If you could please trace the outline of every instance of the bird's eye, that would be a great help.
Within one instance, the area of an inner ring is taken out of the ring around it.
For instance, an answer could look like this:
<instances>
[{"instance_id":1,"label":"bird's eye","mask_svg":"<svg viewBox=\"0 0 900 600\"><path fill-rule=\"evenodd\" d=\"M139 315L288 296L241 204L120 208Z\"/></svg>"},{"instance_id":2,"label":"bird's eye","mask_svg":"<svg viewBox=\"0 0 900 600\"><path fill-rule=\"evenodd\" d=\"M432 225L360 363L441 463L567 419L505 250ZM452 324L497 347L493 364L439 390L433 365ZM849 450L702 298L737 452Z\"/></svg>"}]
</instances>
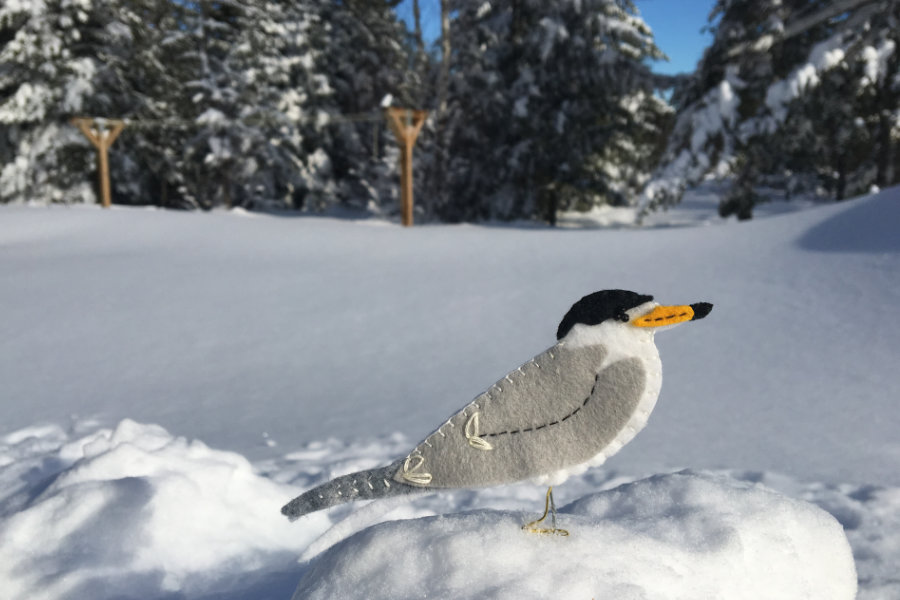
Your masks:
<instances>
[{"instance_id":1,"label":"bird's eye","mask_svg":"<svg viewBox=\"0 0 900 600\"><path fill-rule=\"evenodd\" d=\"M620 311L616 316L615 318L620 321L623 322L628 322L629 320L629 316L624 311Z\"/></svg>"}]
</instances>

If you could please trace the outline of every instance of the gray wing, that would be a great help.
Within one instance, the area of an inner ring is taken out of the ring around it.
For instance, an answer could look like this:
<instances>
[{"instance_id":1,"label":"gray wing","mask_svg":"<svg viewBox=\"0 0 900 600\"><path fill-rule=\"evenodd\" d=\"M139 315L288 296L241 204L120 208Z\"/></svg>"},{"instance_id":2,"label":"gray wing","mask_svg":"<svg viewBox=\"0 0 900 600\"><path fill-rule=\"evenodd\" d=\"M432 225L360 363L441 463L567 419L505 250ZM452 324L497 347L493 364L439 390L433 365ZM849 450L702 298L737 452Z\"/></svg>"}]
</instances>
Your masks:
<instances>
[{"instance_id":1,"label":"gray wing","mask_svg":"<svg viewBox=\"0 0 900 600\"><path fill-rule=\"evenodd\" d=\"M406 458L394 476L396 481L416 486L435 488L478 487L509 483L552 473L590 460L612 441L634 412L643 392L646 378L642 365L638 359L620 360L600 370L606 351L600 346L571 349L558 344L508 375L425 440Z\"/></svg>"}]
</instances>

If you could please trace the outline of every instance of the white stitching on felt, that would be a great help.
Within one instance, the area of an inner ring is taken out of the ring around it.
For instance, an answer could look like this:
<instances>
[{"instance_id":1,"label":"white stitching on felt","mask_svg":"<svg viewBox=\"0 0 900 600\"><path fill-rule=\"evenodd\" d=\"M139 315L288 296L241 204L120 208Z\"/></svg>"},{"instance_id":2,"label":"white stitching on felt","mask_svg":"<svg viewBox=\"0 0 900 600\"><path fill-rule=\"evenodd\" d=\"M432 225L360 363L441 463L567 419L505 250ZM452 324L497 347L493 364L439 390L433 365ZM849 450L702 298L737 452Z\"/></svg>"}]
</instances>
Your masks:
<instances>
[{"instance_id":1,"label":"white stitching on felt","mask_svg":"<svg viewBox=\"0 0 900 600\"><path fill-rule=\"evenodd\" d=\"M425 458L420 455L409 455L404 462L402 476L406 480L419 485L428 485L432 479L432 474L425 472L415 472L425 464ZM411 466L411 462L415 463Z\"/></svg>"},{"instance_id":2,"label":"white stitching on felt","mask_svg":"<svg viewBox=\"0 0 900 600\"><path fill-rule=\"evenodd\" d=\"M383 479L383 481L386 487L388 488L392 487L387 479Z\"/></svg>"},{"instance_id":3,"label":"white stitching on felt","mask_svg":"<svg viewBox=\"0 0 900 600\"><path fill-rule=\"evenodd\" d=\"M469 445L474 448L481 450L493 450L493 446L481 437L478 432L480 428L480 413L476 412L470 417L465 426L464 433Z\"/></svg>"}]
</instances>

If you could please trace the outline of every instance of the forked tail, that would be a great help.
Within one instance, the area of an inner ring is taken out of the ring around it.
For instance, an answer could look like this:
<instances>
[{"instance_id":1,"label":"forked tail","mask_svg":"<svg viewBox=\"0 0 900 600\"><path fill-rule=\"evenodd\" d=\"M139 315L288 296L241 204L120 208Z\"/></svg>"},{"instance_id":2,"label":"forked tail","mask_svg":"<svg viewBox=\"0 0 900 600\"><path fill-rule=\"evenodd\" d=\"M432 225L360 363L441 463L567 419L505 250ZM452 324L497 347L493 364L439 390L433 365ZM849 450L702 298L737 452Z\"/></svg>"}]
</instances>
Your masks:
<instances>
[{"instance_id":1,"label":"forked tail","mask_svg":"<svg viewBox=\"0 0 900 600\"><path fill-rule=\"evenodd\" d=\"M298 496L282 507L281 513L293 521L304 515L351 501L375 499L425 492L429 490L399 482L392 479L402 463L398 462L385 467L353 473L335 478Z\"/></svg>"}]
</instances>

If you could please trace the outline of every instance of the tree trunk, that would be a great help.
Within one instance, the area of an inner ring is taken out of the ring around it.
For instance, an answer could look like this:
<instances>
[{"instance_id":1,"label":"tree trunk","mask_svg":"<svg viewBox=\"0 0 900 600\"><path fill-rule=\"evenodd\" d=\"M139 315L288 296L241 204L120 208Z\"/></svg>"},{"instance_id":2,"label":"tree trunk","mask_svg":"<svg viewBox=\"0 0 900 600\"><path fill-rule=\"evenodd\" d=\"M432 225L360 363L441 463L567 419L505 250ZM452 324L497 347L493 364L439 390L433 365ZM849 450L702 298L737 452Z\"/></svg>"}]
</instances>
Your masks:
<instances>
[{"instance_id":1,"label":"tree trunk","mask_svg":"<svg viewBox=\"0 0 900 600\"><path fill-rule=\"evenodd\" d=\"M893 170L891 130L891 113L887 110L882 110L879 115L878 148L878 153L876 158L877 170L876 183L881 188L887 187L893 183Z\"/></svg>"},{"instance_id":2,"label":"tree trunk","mask_svg":"<svg viewBox=\"0 0 900 600\"><path fill-rule=\"evenodd\" d=\"M441 0L440 4L441 18L441 62L439 72L437 95L437 120L439 121L447 107L447 99L451 49L450 28L450 13L448 4L449 0Z\"/></svg>"},{"instance_id":3,"label":"tree trunk","mask_svg":"<svg viewBox=\"0 0 900 600\"><path fill-rule=\"evenodd\" d=\"M838 175L836 191L836 200L840 201L845 199L846 187L846 158L843 153L838 156L837 169Z\"/></svg>"},{"instance_id":4,"label":"tree trunk","mask_svg":"<svg viewBox=\"0 0 900 600\"><path fill-rule=\"evenodd\" d=\"M421 24L421 16L419 2L418 0L413 0L414 32L417 49L417 66L420 67L425 63L425 47Z\"/></svg>"},{"instance_id":5,"label":"tree trunk","mask_svg":"<svg viewBox=\"0 0 900 600\"><path fill-rule=\"evenodd\" d=\"M440 209L443 205L446 197L447 165L449 160L448 143L448 125L447 118L449 75L451 56L450 17L449 0L440 0L441 22L441 60L438 73L436 105L433 121L435 129L434 145L435 151L435 166L431 186L432 192L427 194L426 211L431 213L435 203Z\"/></svg>"}]
</instances>

